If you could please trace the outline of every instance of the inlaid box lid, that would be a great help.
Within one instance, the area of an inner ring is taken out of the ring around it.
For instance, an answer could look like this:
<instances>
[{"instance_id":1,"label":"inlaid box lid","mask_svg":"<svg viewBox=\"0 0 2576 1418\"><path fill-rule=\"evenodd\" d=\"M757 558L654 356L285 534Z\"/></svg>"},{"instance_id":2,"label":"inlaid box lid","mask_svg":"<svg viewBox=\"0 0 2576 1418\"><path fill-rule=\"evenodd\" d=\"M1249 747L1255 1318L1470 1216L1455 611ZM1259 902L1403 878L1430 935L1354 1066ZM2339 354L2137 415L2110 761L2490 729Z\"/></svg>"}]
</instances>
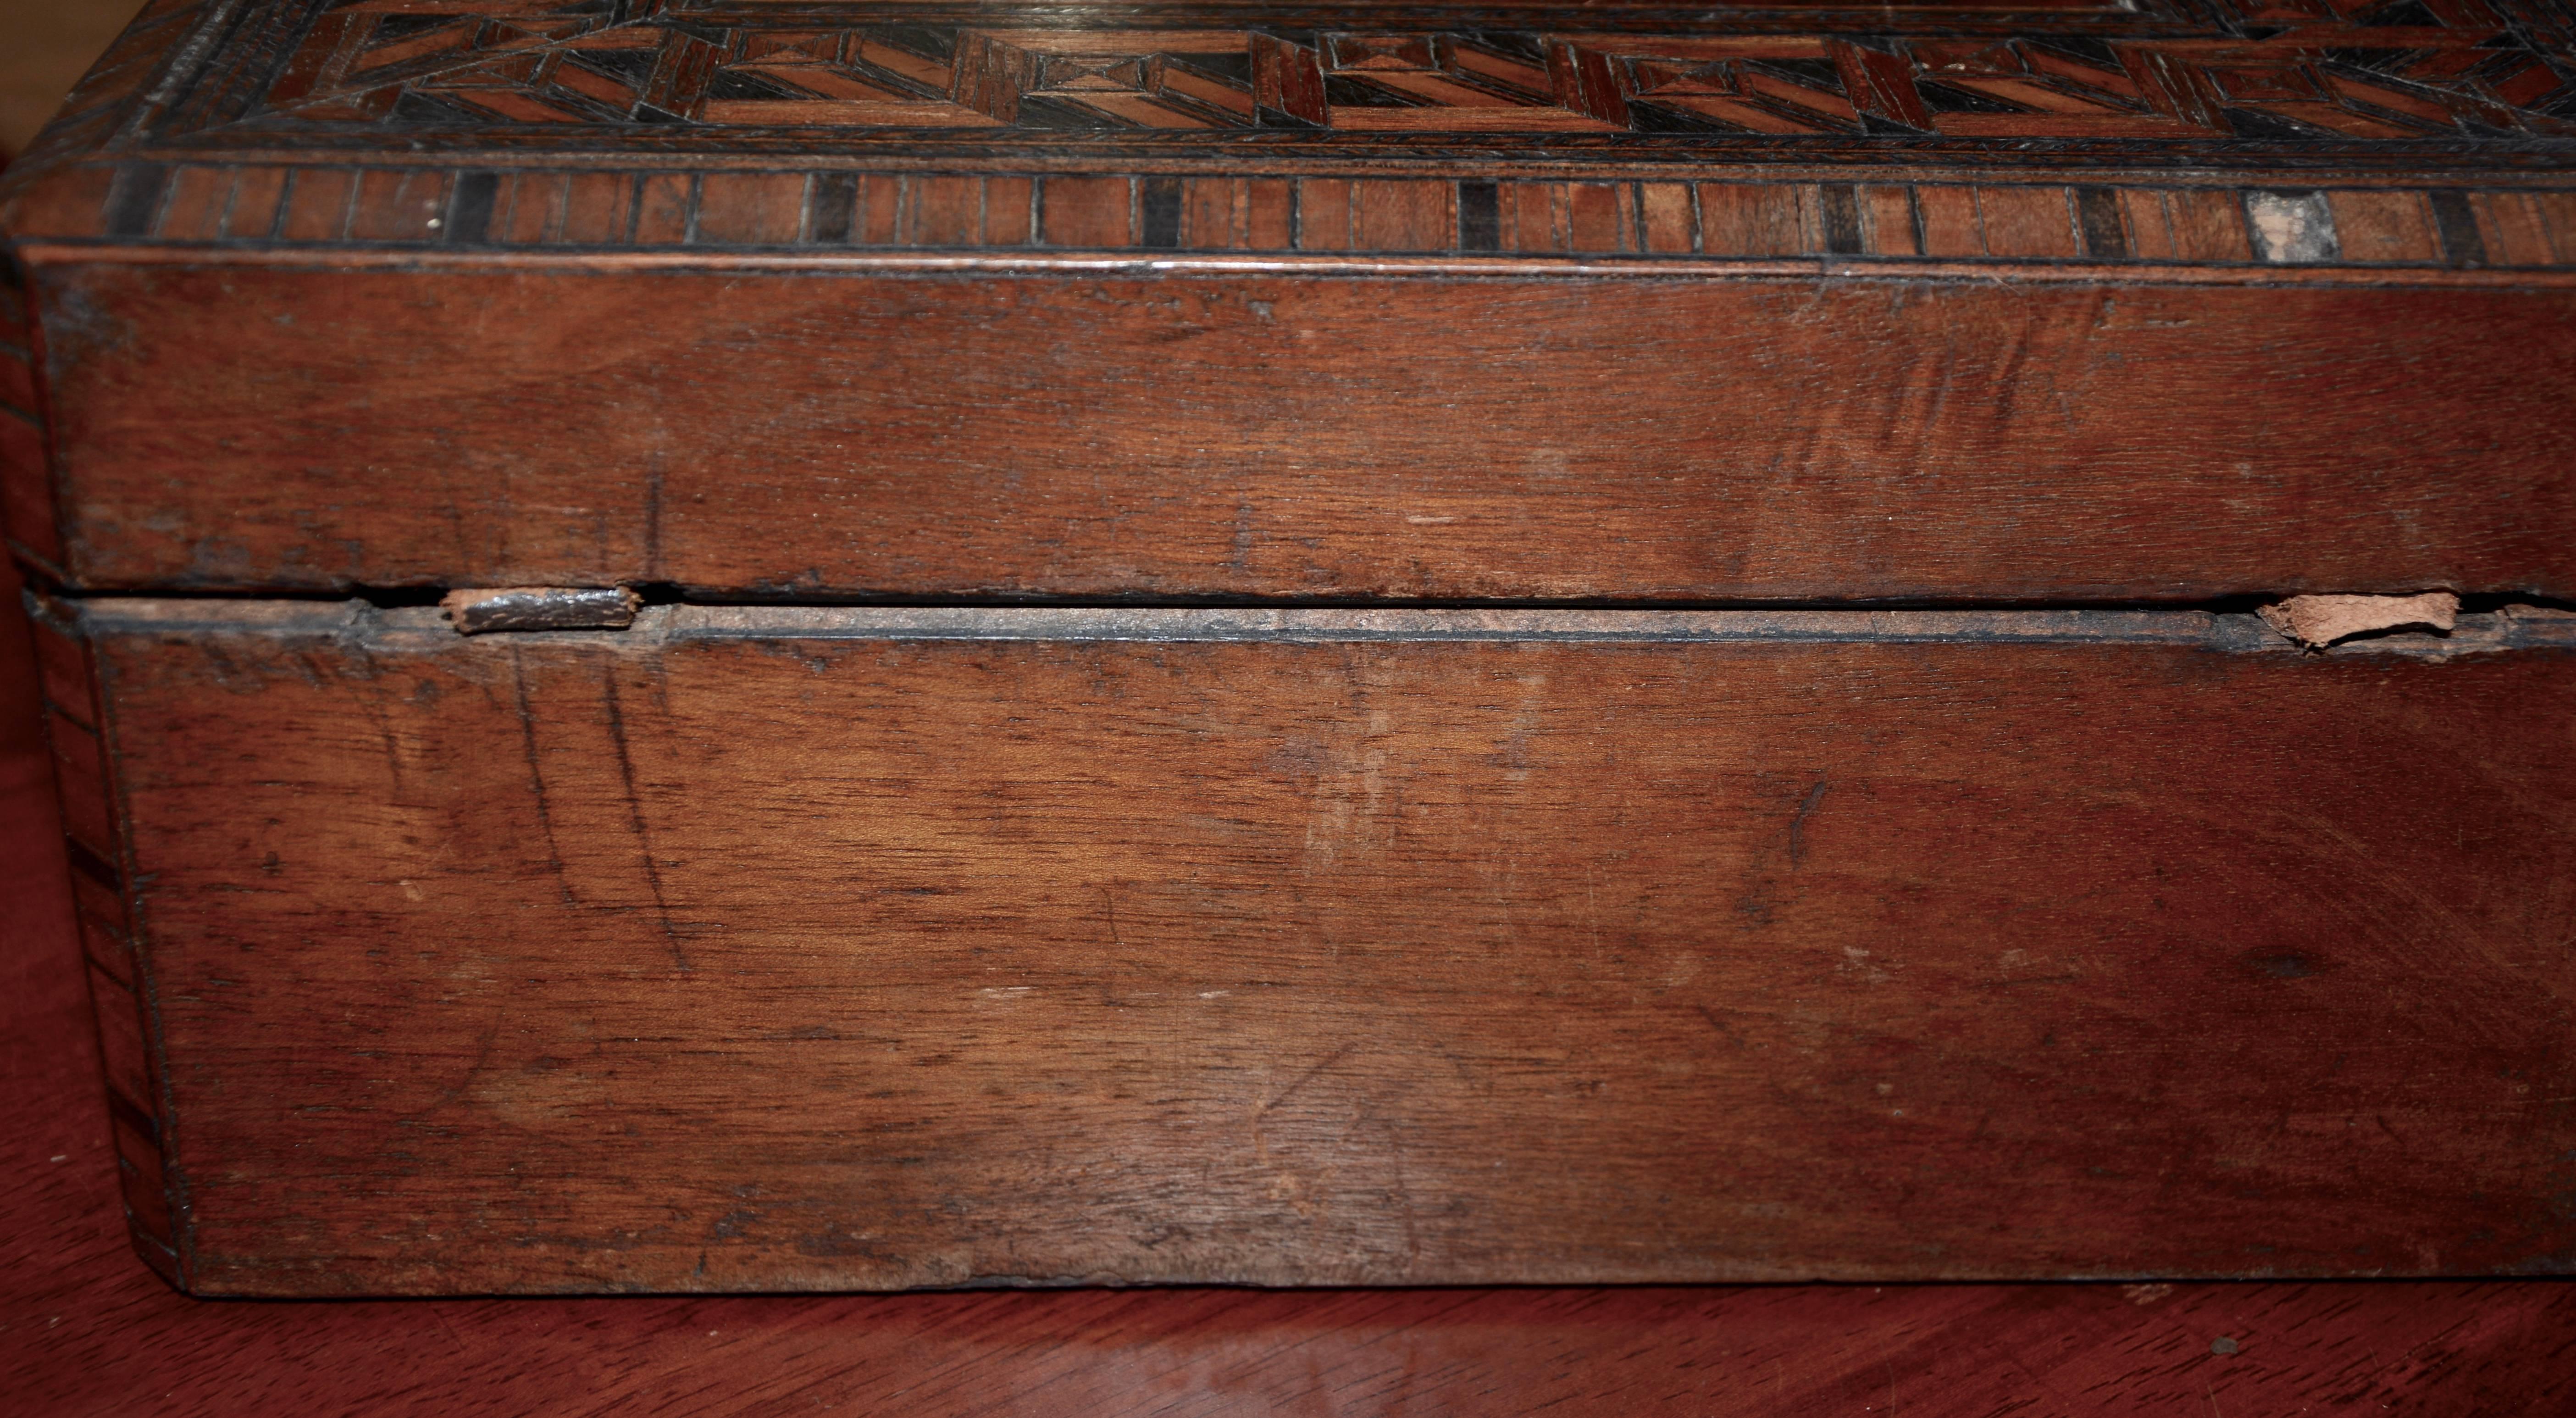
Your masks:
<instances>
[{"instance_id":1,"label":"inlaid box lid","mask_svg":"<svg viewBox=\"0 0 2576 1418\"><path fill-rule=\"evenodd\" d=\"M2551 268L2576 240L2559 176L2576 150L2567 7L2538 0L2286 0L1677 6L1479 3L1320 7L1238 0L1099 6L718 0L162 0L102 63L11 187L9 225L20 238L524 248L1120 249L2227 261ZM1224 183L1249 177L1411 183L1349 192ZM1714 176L1750 185L1712 195L1670 187ZM2287 184L2280 201L2246 200L2246 191ZM2518 175L2542 191L2493 190Z\"/></svg>"},{"instance_id":2,"label":"inlaid box lid","mask_svg":"<svg viewBox=\"0 0 2576 1418\"><path fill-rule=\"evenodd\" d=\"M2576 221L2576 13L2549 0L2176 0L1787 5L1182 3L1087 6L727 0L157 0L0 189L0 217L30 278L35 369L13 403L51 429L40 475L13 476L13 538L32 566L74 588L673 583L754 593L1734 599L2208 596L2291 589L2576 591L2564 446Z\"/></svg>"}]
</instances>

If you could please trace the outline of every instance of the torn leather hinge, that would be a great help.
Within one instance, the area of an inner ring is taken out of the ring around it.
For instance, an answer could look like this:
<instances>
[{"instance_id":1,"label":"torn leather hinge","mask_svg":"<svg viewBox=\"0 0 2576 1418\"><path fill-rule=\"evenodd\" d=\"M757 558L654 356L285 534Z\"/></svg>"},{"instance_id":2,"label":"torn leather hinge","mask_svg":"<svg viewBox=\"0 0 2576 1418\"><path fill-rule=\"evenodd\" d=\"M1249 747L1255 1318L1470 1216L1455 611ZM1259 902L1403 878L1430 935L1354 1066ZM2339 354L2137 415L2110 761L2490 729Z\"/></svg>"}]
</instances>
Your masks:
<instances>
[{"instance_id":1,"label":"torn leather hinge","mask_svg":"<svg viewBox=\"0 0 2576 1418\"><path fill-rule=\"evenodd\" d=\"M513 588L462 589L449 592L439 603L460 634L562 630L624 629L632 624L643 599L630 588L517 587Z\"/></svg>"},{"instance_id":2,"label":"torn leather hinge","mask_svg":"<svg viewBox=\"0 0 2576 1418\"><path fill-rule=\"evenodd\" d=\"M2455 628L2459 598L2446 590L2410 595L2324 594L2295 596L2258 610L2262 619L2280 634L2310 649L2322 648L2353 636L2402 628L2425 628L2447 632Z\"/></svg>"}]
</instances>

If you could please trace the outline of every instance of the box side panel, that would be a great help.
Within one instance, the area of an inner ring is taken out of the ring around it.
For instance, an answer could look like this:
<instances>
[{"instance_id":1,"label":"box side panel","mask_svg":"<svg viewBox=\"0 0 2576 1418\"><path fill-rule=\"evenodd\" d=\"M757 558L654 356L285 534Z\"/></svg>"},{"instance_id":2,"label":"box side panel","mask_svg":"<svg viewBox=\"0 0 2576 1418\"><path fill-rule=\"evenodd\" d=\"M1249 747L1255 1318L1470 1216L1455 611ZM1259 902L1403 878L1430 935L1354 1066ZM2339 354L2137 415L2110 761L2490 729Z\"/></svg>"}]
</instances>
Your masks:
<instances>
[{"instance_id":1,"label":"box side panel","mask_svg":"<svg viewBox=\"0 0 2576 1418\"><path fill-rule=\"evenodd\" d=\"M203 629L125 633L107 643L205 1289L245 1294L877 1287L1117 1280L1333 1284L2495 1273L2561 1269L2570 1258L2571 931L2576 931L2576 658L2542 651L2460 658L2232 653L2168 644L899 642L771 632L738 639Z\"/></svg>"},{"instance_id":2,"label":"box side panel","mask_svg":"<svg viewBox=\"0 0 2576 1418\"><path fill-rule=\"evenodd\" d=\"M611 275L101 266L42 272L70 569L83 586L224 588L669 582L744 596L903 595L1718 599L2142 599L2261 591L2454 589L2576 596L2576 489L2562 454L2576 428L2576 292L2481 289L2166 287L1755 279L906 278L709 272Z\"/></svg>"},{"instance_id":3,"label":"box side panel","mask_svg":"<svg viewBox=\"0 0 2576 1418\"><path fill-rule=\"evenodd\" d=\"M163 1104L148 967L134 947L136 934L111 738L91 645L78 633L78 612L69 606L30 594L28 604L70 866L75 914L101 1053L106 1095L130 1240L139 1256L173 1284L184 1283L184 1208L177 1200L167 1156L169 1130Z\"/></svg>"},{"instance_id":4,"label":"box side panel","mask_svg":"<svg viewBox=\"0 0 2576 1418\"><path fill-rule=\"evenodd\" d=\"M28 314L25 290L19 266L0 255L0 534L5 534L13 554L49 577L60 576L61 549L36 372L36 329Z\"/></svg>"}]
</instances>

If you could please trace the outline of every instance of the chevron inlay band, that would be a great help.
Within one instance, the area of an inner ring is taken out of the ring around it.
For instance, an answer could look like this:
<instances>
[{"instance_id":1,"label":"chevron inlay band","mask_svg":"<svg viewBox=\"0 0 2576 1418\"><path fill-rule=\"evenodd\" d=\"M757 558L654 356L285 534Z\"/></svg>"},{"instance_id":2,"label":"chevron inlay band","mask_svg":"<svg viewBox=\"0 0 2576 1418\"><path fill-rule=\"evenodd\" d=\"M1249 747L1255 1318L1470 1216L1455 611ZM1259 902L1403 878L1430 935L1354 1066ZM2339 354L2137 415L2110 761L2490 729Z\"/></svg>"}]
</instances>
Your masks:
<instances>
[{"instance_id":1,"label":"chevron inlay band","mask_svg":"<svg viewBox=\"0 0 2576 1418\"><path fill-rule=\"evenodd\" d=\"M1754 11L1716 31L1709 12L1587 6L1577 30L1562 12L1504 5L1327 10L1279 4L1200 6L1171 18L1152 5L1067 13L1046 7L745 3L735 0L357 0L267 18L281 62L266 81L247 75L185 122L275 134L356 134L380 124L555 135L649 123L744 132L831 130L837 141L1065 142L1127 134L1390 140L1497 134L1708 141L1859 139L1890 147L1969 140L2009 158L2028 144L2206 143L2213 149L2320 139L2419 146L2469 137L2563 143L2576 134L2576 90L2549 52L2566 19L2554 6L2478 0L2184 0L2126 6L1810 6Z\"/></svg>"}]
</instances>

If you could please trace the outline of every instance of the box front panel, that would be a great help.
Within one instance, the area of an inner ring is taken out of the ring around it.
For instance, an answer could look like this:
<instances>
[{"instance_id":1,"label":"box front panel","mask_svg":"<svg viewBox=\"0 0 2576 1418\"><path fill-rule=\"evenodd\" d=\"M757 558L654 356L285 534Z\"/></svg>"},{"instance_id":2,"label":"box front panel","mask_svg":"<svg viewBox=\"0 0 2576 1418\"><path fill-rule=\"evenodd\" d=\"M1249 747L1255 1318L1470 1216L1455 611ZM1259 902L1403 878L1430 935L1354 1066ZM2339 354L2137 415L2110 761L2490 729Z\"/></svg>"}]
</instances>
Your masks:
<instances>
[{"instance_id":1,"label":"box front panel","mask_svg":"<svg viewBox=\"0 0 2576 1418\"><path fill-rule=\"evenodd\" d=\"M224 628L189 608L96 626L113 685L191 1218L192 1283L220 1294L849 1287L1120 1280L1336 1283L2516 1272L2565 1264L2570 1117L2576 658L2542 649L2453 658L1984 636L1760 641L888 639L828 632L836 612L652 612L629 633L457 637L415 612Z\"/></svg>"}]
</instances>

